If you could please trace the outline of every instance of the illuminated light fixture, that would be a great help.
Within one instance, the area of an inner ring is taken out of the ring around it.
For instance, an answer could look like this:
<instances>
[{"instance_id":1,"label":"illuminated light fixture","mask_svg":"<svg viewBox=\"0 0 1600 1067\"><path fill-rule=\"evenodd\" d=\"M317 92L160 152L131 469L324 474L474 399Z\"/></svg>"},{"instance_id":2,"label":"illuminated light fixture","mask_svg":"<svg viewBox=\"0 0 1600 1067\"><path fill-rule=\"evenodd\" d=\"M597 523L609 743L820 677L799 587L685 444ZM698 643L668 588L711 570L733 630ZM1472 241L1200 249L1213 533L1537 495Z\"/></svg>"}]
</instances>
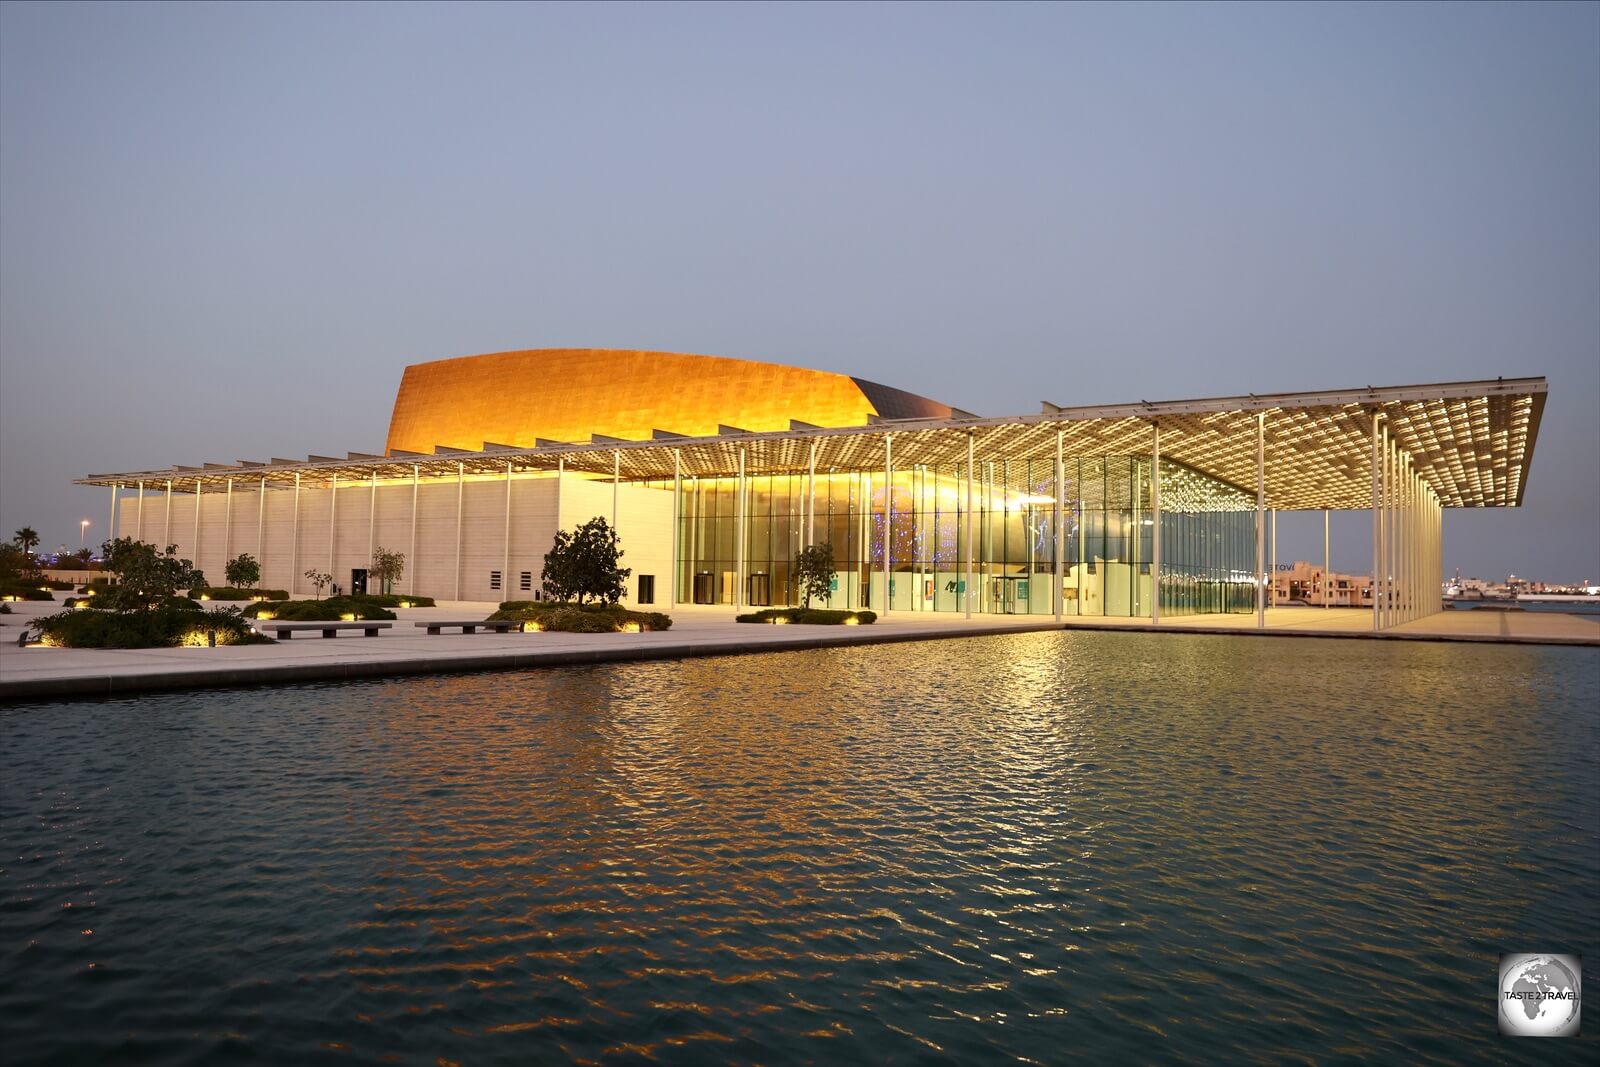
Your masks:
<instances>
[{"instance_id":1,"label":"illuminated light fixture","mask_svg":"<svg viewBox=\"0 0 1600 1067\"><path fill-rule=\"evenodd\" d=\"M523 627L524 632L542 632L543 628L542 624L536 621L526 621Z\"/></svg>"},{"instance_id":2,"label":"illuminated light fixture","mask_svg":"<svg viewBox=\"0 0 1600 1067\"><path fill-rule=\"evenodd\" d=\"M256 615L257 620L270 621L276 618L275 612L261 612Z\"/></svg>"},{"instance_id":3,"label":"illuminated light fixture","mask_svg":"<svg viewBox=\"0 0 1600 1067\"><path fill-rule=\"evenodd\" d=\"M411 602L407 601L402 601L397 605L401 608L408 608L412 607Z\"/></svg>"},{"instance_id":4,"label":"illuminated light fixture","mask_svg":"<svg viewBox=\"0 0 1600 1067\"><path fill-rule=\"evenodd\" d=\"M199 600L204 601L208 601L211 599L208 594L202 594L199 598Z\"/></svg>"},{"instance_id":5,"label":"illuminated light fixture","mask_svg":"<svg viewBox=\"0 0 1600 1067\"><path fill-rule=\"evenodd\" d=\"M624 623L620 628L620 632L627 633L637 633L642 632L642 628L639 622L634 621L630 621Z\"/></svg>"},{"instance_id":6,"label":"illuminated light fixture","mask_svg":"<svg viewBox=\"0 0 1600 1067\"><path fill-rule=\"evenodd\" d=\"M357 615L353 613L345 613L340 616L342 621L357 621Z\"/></svg>"},{"instance_id":7,"label":"illuminated light fixture","mask_svg":"<svg viewBox=\"0 0 1600 1067\"><path fill-rule=\"evenodd\" d=\"M774 625L784 625L789 624L790 621L788 617L782 616L776 616L769 621Z\"/></svg>"},{"instance_id":8,"label":"illuminated light fixture","mask_svg":"<svg viewBox=\"0 0 1600 1067\"><path fill-rule=\"evenodd\" d=\"M852 615L846 617L843 621L843 625L859 625L859 620L858 616L852 614Z\"/></svg>"}]
</instances>

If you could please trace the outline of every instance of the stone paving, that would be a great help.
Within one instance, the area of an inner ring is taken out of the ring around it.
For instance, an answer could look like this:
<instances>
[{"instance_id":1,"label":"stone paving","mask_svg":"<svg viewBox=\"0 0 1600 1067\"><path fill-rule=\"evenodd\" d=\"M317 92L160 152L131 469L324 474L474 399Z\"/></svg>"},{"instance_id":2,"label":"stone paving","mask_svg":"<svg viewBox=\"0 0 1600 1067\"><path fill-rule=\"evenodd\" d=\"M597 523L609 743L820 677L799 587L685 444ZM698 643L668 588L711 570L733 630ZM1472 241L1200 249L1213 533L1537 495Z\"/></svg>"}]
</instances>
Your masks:
<instances>
[{"instance_id":1,"label":"stone paving","mask_svg":"<svg viewBox=\"0 0 1600 1067\"><path fill-rule=\"evenodd\" d=\"M0 617L0 701L55 696L118 694L142 690L242 684L273 684L391 674L517 668L727 654L1080 628L1260 636L1600 645L1600 617L1543 612L1447 611L1375 634L1369 610L1278 607L1268 612L1265 631L1257 630L1255 615L1209 615L1165 619L1158 628L1145 619L1068 618L1060 625L1050 616L981 616L896 612L870 626L831 627L736 624L731 609L681 606L669 610L675 625L663 633L618 634L492 633L428 635L415 621L484 617L495 604L443 602L433 609L400 609L395 627L372 639L350 632L328 640L309 633L288 642L256 646L127 650L74 650L16 646L16 636L27 619L59 609L51 604L12 604L13 614Z\"/></svg>"}]
</instances>

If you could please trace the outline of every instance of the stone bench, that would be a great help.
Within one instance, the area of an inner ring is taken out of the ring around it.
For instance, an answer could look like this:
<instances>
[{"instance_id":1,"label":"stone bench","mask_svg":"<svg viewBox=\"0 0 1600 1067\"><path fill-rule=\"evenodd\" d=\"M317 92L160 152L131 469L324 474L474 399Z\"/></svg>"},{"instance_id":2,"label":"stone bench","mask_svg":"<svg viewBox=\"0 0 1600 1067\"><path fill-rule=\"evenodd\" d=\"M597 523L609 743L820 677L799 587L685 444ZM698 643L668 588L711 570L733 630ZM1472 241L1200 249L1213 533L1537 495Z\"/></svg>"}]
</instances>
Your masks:
<instances>
[{"instance_id":1,"label":"stone bench","mask_svg":"<svg viewBox=\"0 0 1600 1067\"><path fill-rule=\"evenodd\" d=\"M275 634L278 640L290 640L295 632L321 631L322 638L334 638L339 630L362 630L365 637L377 637L380 630L390 628L392 623L384 621L361 620L355 621L264 622L257 622L257 629Z\"/></svg>"},{"instance_id":2,"label":"stone bench","mask_svg":"<svg viewBox=\"0 0 1600 1067\"><path fill-rule=\"evenodd\" d=\"M465 634L471 634L480 628L502 634L510 632L513 628L519 632L523 630L523 622L515 620L480 620L428 621L418 621L413 624L417 627L425 627L428 635L439 635L444 628L459 629Z\"/></svg>"}]
</instances>

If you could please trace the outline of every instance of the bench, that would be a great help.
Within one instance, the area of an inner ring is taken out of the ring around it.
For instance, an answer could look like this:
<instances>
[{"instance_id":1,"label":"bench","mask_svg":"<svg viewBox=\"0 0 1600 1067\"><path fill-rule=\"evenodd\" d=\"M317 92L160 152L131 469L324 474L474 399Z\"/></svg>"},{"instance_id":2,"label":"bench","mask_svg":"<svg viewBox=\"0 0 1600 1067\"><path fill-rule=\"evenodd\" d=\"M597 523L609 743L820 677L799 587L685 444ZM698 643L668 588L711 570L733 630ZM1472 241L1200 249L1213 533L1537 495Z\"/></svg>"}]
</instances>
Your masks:
<instances>
[{"instance_id":1,"label":"bench","mask_svg":"<svg viewBox=\"0 0 1600 1067\"><path fill-rule=\"evenodd\" d=\"M376 637L381 629L391 628L392 623L383 621L361 620L362 621L257 622L257 629L275 634L278 640L290 640L295 632L320 631L323 638L334 638L339 630L362 630L365 637Z\"/></svg>"},{"instance_id":2,"label":"bench","mask_svg":"<svg viewBox=\"0 0 1600 1067\"><path fill-rule=\"evenodd\" d=\"M417 627L425 627L428 635L439 635L443 628L458 628L465 634L473 634L479 627L500 634L508 633L514 628L519 632L523 631L524 623L516 620L480 620L433 621L418 621L413 624Z\"/></svg>"}]
</instances>

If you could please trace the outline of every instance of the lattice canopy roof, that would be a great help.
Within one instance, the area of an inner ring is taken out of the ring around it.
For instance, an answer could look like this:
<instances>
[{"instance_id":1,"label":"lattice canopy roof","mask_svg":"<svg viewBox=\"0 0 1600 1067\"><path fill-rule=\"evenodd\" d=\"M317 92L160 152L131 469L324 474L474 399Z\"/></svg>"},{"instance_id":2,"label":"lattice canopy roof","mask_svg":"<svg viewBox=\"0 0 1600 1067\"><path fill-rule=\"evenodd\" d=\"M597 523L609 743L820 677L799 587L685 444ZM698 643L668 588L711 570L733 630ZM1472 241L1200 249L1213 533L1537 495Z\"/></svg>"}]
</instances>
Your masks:
<instances>
[{"instance_id":1,"label":"lattice canopy roof","mask_svg":"<svg viewBox=\"0 0 1600 1067\"><path fill-rule=\"evenodd\" d=\"M969 438L976 461L1054 460L1058 434L1067 457L1149 454L1159 424L1162 455L1254 492L1257 415L1265 416L1265 502L1274 509L1363 509L1370 506L1371 421L1377 416L1447 508L1520 506L1548 387L1540 377L1311 393L1267 395L1075 408L1045 404L1042 414L999 418L964 417L882 420L856 428L802 427L756 433L733 430L710 436L511 447L485 442L478 450L437 447L430 453L400 452L222 464L89 476L77 484L157 488L188 492L263 481L269 486L316 485L378 480L486 475L564 469L610 476L615 464L625 480L672 478L676 466L683 476L728 476L737 472L741 450L750 473L805 472L815 445L818 471L882 469L888 437L896 470L918 465L952 468L967 463Z\"/></svg>"}]
</instances>

